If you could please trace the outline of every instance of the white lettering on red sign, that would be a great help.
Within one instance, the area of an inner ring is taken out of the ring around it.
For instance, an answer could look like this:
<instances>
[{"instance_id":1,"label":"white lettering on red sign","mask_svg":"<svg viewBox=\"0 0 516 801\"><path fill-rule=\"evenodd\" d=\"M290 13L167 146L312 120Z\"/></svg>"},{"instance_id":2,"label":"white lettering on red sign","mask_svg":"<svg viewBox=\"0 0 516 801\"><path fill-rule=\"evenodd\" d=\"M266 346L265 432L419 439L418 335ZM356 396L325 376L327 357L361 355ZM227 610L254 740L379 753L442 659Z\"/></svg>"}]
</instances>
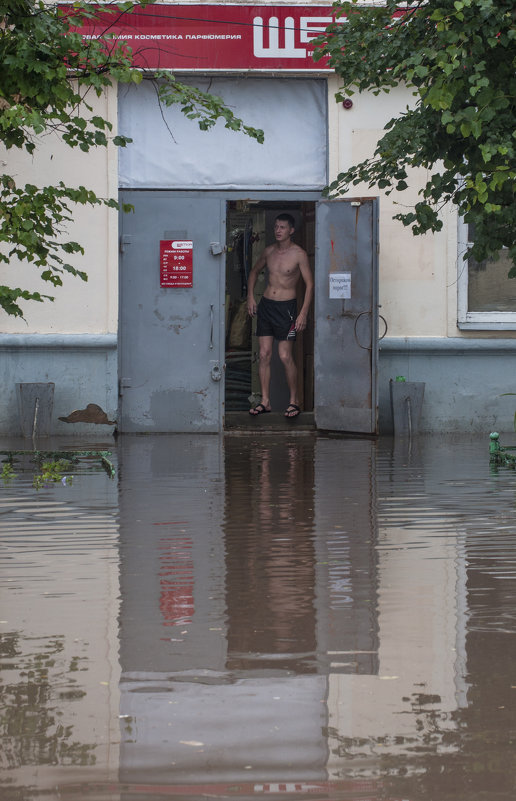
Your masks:
<instances>
[{"instance_id":1,"label":"white lettering on red sign","mask_svg":"<svg viewBox=\"0 0 516 801\"><path fill-rule=\"evenodd\" d=\"M283 42L281 46L279 34L280 29L278 16L271 16L268 21L268 46L264 42L264 17L258 16L253 19L253 55L258 58L306 58L307 54L306 48L296 47L295 40L296 29L294 17L286 17L283 26ZM298 21L299 25L299 38L302 43L308 43L318 35L324 32L325 28L332 23L332 17L321 17L300 17Z\"/></svg>"},{"instance_id":2,"label":"white lettering on red sign","mask_svg":"<svg viewBox=\"0 0 516 801\"><path fill-rule=\"evenodd\" d=\"M200 4L158 3L139 9L137 14L121 14L114 19L97 5L95 15L85 21L78 13L78 28L85 38L102 38L109 32L108 47L114 39L131 47L131 58L134 65L146 70L157 69L176 69L196 71L257 69L261 71L292 70L313 71L330 70L328 56L314 62L315 39L333 22L340 24L347 20L344 16L336 16L332 5L320 5L264 4L260 5L207 3ZM65 14L72 20L75 13L71 5L62 7ZM143 46L151 42L155 47L149 48Z\"/></svg>"},{"instance_id":3,"label":"white lettering on red sign","mask_svg":"<svg viewBox=\"0 0 516 801\"><path fill-rule=\"evenodd\" d=\"M193 286L193 242L190 240L160 240L160 286L164 288L170 287L181 288Z\"/></svg>"}]
</instances>

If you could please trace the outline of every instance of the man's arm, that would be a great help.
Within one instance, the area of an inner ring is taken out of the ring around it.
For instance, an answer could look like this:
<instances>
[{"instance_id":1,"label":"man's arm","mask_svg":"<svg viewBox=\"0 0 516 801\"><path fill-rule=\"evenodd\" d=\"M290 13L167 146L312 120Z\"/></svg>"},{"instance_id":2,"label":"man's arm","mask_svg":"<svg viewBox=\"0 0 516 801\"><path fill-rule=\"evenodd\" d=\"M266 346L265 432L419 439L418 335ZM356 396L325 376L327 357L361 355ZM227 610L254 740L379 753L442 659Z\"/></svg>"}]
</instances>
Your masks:
<instances>
[{"instance_id":1,"label":"man's arm","mask_svg":"<svg viewBox=\"0 0 516 801\"><path fill-rule=\"evenodd\" d=\"M303 249L299 264L300 272L305 284L305 290L304 301L296 319L296 331L303 331L306 327L308 314L313 295L314 287L314 283L311 269L309 263L308 257L305 251Z\"/></svg>"},{"instance_id":2,"label":"man's arm","mask_svg":"<svg viewBox=\"0 0 516 801\"><path fill-rule=\"evenodd\" d=\"M248 289L247 300L248 315L252 316L256 315L257 307L254 295L254 290L257 278L266 265L266 257L267 249L265 249L260 256L251 270L248 277L247 284Z\"/></svg>"}]
</instances>

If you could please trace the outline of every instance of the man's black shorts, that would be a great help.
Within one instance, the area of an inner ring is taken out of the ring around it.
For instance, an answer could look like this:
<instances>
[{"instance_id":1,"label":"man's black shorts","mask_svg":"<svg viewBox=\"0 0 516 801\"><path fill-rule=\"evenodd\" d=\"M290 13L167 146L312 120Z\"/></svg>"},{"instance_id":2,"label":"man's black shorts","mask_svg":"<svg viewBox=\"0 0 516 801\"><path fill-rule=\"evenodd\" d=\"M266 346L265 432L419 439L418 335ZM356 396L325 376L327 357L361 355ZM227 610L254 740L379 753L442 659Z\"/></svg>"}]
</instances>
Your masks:
<instances>
[{"instance_id":1,"label":"man's black shorts","mask_svg":"<svg viewBox=\"0 0 516 801\"><path fill-rule=\"evenodd\" d=\"M263 296L258 304L257 315L257 323L256 334L258 337L263 336L272 336L277 340L282 340L295 341L296 337L296 332L294 327L297 316L297 302L296 298L290 300L280 301L272 300Z\"/></svg>"}]
</instances>

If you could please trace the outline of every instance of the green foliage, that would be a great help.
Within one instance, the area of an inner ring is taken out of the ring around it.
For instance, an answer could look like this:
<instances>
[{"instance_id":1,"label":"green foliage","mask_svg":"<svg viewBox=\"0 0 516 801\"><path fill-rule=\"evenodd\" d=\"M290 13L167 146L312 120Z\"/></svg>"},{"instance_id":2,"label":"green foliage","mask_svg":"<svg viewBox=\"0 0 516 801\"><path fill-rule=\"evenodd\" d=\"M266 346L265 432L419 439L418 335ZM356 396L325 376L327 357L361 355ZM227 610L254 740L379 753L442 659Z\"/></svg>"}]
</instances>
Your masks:
<instances>
[{"instance_id":1,"label":"green foliage","mask_svg":"<svg viewBox=\"0 0 516 801\"><path fill-rule=\"evenodd\" d=\"M41 464L41 469L39 473L35 474L33 481L33 486L38 489L53 483L63 482L67 484L72 484L73 476L64 476L63 473L65 470L70 469L70 461L61 459L55 459L57 460L45 461Z\"/></svg>"},{"instance_id":2,"label":"green foliage","mask_svg":"<svg viewBox=\"0 0 516 801\"><path fill-rule=\"evenodd\" d=\"M131 140L123 136L112 136L110 122L94 113L89 97L99 95L115 81L139 83L143 76L140 70L131 68L131 48L108 38L84 40L75 30L82 20L91 19L100 12L80 1L66 8L48 4L42 0L0 0L0 141L8 151L15 148L36 156L39 135L55 133L70 147L86 152L96 147L105 147L110 142L119 147L126 147ZM66 225L73 217L74 204L118 208L116 201L102 198L84 187L73 188L61 183L40 187L29 184L19 187L13 175L0 175L0 261L9 264L16 258L33 264L40 269L41 278L55 287L61 286L64 272L86 280L88 276L67 261L68 255L84 253L80 243L66 239ZM180 82L171 73L162 72L160 76L160 98L164 104L179 103L185 116L197 121L201 129L207 130L221 118L226 127L263 141L263 132L245 125L226 107L221 99ZM17 287L0 286L0 307L9 315L22 316L19 299L41 301L53 297ZM110 14L118 16L148 4L149 0L102 6L100 13L108 29Z\"/></svg>"},{"instance_id":3,"label":"green foliage","mask_svg":"<svg viewBox=\"0 0 516 801\"><path fill-rule=\"evenodd\" d=\"M5 484L8 484L12 479L16 477L16 473L14 471L13 467L12 462L8 460L8 461L4 462L1 473L0 474L2 479Z\"/></svg>"},{"instance_id":4,"label":"green foliage","mask_svg":"<svg viewBox=\"0 0 516 801\"><path fill-rule=\"evenodd\" d=\"M20 457L24 460L28 459L31 464L30 471L34 472L33 479L33 485L36 489L56 483L60 481L64 485L70 485L74 481L71 472L78 473L88 470L102 470L112 479L116 474L115 467L108 457L112 455L110 451L85 451L81 450L65 451L42 451L34 450L13 450L1 452L7 457L0 472L0 477L7 483L18 474L14 473L13 465L16 457ZM21 460L18 469L24 470Z\"/></svg>"},{"instance_id":5,"label":"green foliage","mask_svg":"<svg viewBox=\"0 0 516 801\"><path fill-rule=\"evenodd\" d=\"M329 193L341 194L360 183L385 189L387 193L408 188L408 168L421 167L430 172L415 208L395 215L416 234L440 230L442 226L440 211L445 203L453 203L466 222L475 224L475 242L468 254L480 262L487 258L495 258L502 247L507 247L513 264L508 276L516 277L516 12L513 0L429 0L417 3L398 17L396 0L387 0L382 7L363 7L355 1L335 4L338 15L347 14L347 21L334 23L318 41L315 58L327 56L342 82L337 101L357 91L388 92L402 82L407 84L414 96L414 104L388 123L373 157L342 172L329 188Z\"/></svg>"},{"instance_id":6,"label":"green foliage","mask_svg":"<svg viewBox=\"0 0 516 801\"><path fill-rule=\"evenodd\" d=\"M235 116L220 97L205 92L195 87L178 81L172 73L165 71L156 72L156 78L161 79L158 92L160 101L166 106L179 103L182 113L189 119L197 121L200 129L205 131L210 129L219 119L224 121L224 126L228 129L246 134L263 144L264 138L263 131L244 124L242 120Z\"/></svg>"}]
</instances>

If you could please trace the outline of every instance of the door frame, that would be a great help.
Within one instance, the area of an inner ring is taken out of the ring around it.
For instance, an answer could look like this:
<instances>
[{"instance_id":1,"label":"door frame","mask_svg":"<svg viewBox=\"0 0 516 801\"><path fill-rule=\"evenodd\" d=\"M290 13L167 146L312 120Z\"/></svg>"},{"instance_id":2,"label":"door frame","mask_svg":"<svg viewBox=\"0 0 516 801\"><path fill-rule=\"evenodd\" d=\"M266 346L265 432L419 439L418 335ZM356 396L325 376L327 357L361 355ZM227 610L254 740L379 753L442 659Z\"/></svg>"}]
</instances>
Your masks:
<instances>
[{"instance_id":1,"label":"door frame","mask_svg":"<svg viewBox=\"0 0 516 801\"><path fill-rule=\"evenodd\" d=\"M221 237L226 230L227 206L228 201L247 200L262 202L282 202L286 205L303 201L314 203L316 219L316 236L314 266L315 291L317 291L317 275L320 265L318 257L317 228L318 203L324 199L320 190L304 191L264 190L191 190L171 189L159 190L151 189L129 190L124 188L120 190L120 195L135 192L141 193L162 191L175 196L187 195L192 197L209 196L215 197L221 201L220 222ZM219 267L219 286L218 299L219 307L215 314L215 324L218 329L219 349L214 359L218 356L221 366L225 363L225 278L226 274L225 237L220 242L222 250L216 258L220 256ZM120 362L122 349L121 338L122 334L121 315L123 300L123 283L121 278L123 241L122 243L123 226L120 224L120 235L121 253L119 261L119 312L118 335L118 374L119 388L123 379ZM226 431L225 418L225 380L223 368L218 418L218 432ZM376 356L372 379L373 405L373 413L377 421L378 391L377 360ZM378 303L372 311L372 348L378 350ZM378 268L377 247L374 249L373 281L378 283ZM374 232L374 236L378 244L377 198L366 198L375 201L376 218ZM243 413L242 422L248 422L249 414ZM377 433L377 422L373 427L373 434ZM342 202L354 200L352 198L342 198ZM313 335L317 338L317 324ZM288 429L294 428L291 421ZM314 385L314 393L318 390Z\"/></svg>"},{"instance_id":2,"label":"door frame","mask_svg":"<svg viewBox=\"0 0 516 801\"><path fill-rule=\"evenodd\" d=\"M265 238L260 228L260 248L273 243L272 220L275 215L284 212L290 212L297 220L294 241L307 249L311 266L315 268L315 224L311 233L307 226L309 219L315 220L316 200L312 197L307 199L305 192L302 198L298 197L299 193L291 193L286 197L282 192L279 198L253 195L244 199L249 202L249 208L228 208L239 199L229 198L226 204L226 229L229 234L233 229L230 223L231 215L235 215L237 219L244 215L254 220L253 234L256 230L256 216L261 213L265 215L266 231ZM309 334L299 338L295 346L295 357L298 364L298 387L299 399L302 403L303 412L296 425L302 423L313 428L313 352L311 338L314 332L313 300L312 310L309 316ZM260 397L256 375L255 380L247 393L242 390L236 400L239 411L234 408L235 398L229 397L226 386L224 394L226 403L224 414L224 429L242 428L245 423L251 428L256 424L256 418L250 418L248 414L249 406L257 403ZM272 414L267 419L278 428L281 422L286 430L290 424L284 420L283 410L288 405L289 397L288 388L284 375L284 371L275 346L271 364L272 375L271 390ZM257 345L255 337L251 334L251 370L257 357ZM226 262L226 281L235 289L235 281L231 279L231 265ZM226 379L230 363L231 347L226 347ZM300 361L305 352L305 345L307 354L311 354L311 364ZM299 292L302 297L304 284L300 283ZM302 402L307 391L308 404ZM254 253L252 261L256 261L259 253ZM252 398L253 391L258 393L257 397ZM235 300L234 291L231 299ZM316 197L321 198L318 192ZM309 376L307 384L305 380Z\"/></svg>"}]
</instances>

